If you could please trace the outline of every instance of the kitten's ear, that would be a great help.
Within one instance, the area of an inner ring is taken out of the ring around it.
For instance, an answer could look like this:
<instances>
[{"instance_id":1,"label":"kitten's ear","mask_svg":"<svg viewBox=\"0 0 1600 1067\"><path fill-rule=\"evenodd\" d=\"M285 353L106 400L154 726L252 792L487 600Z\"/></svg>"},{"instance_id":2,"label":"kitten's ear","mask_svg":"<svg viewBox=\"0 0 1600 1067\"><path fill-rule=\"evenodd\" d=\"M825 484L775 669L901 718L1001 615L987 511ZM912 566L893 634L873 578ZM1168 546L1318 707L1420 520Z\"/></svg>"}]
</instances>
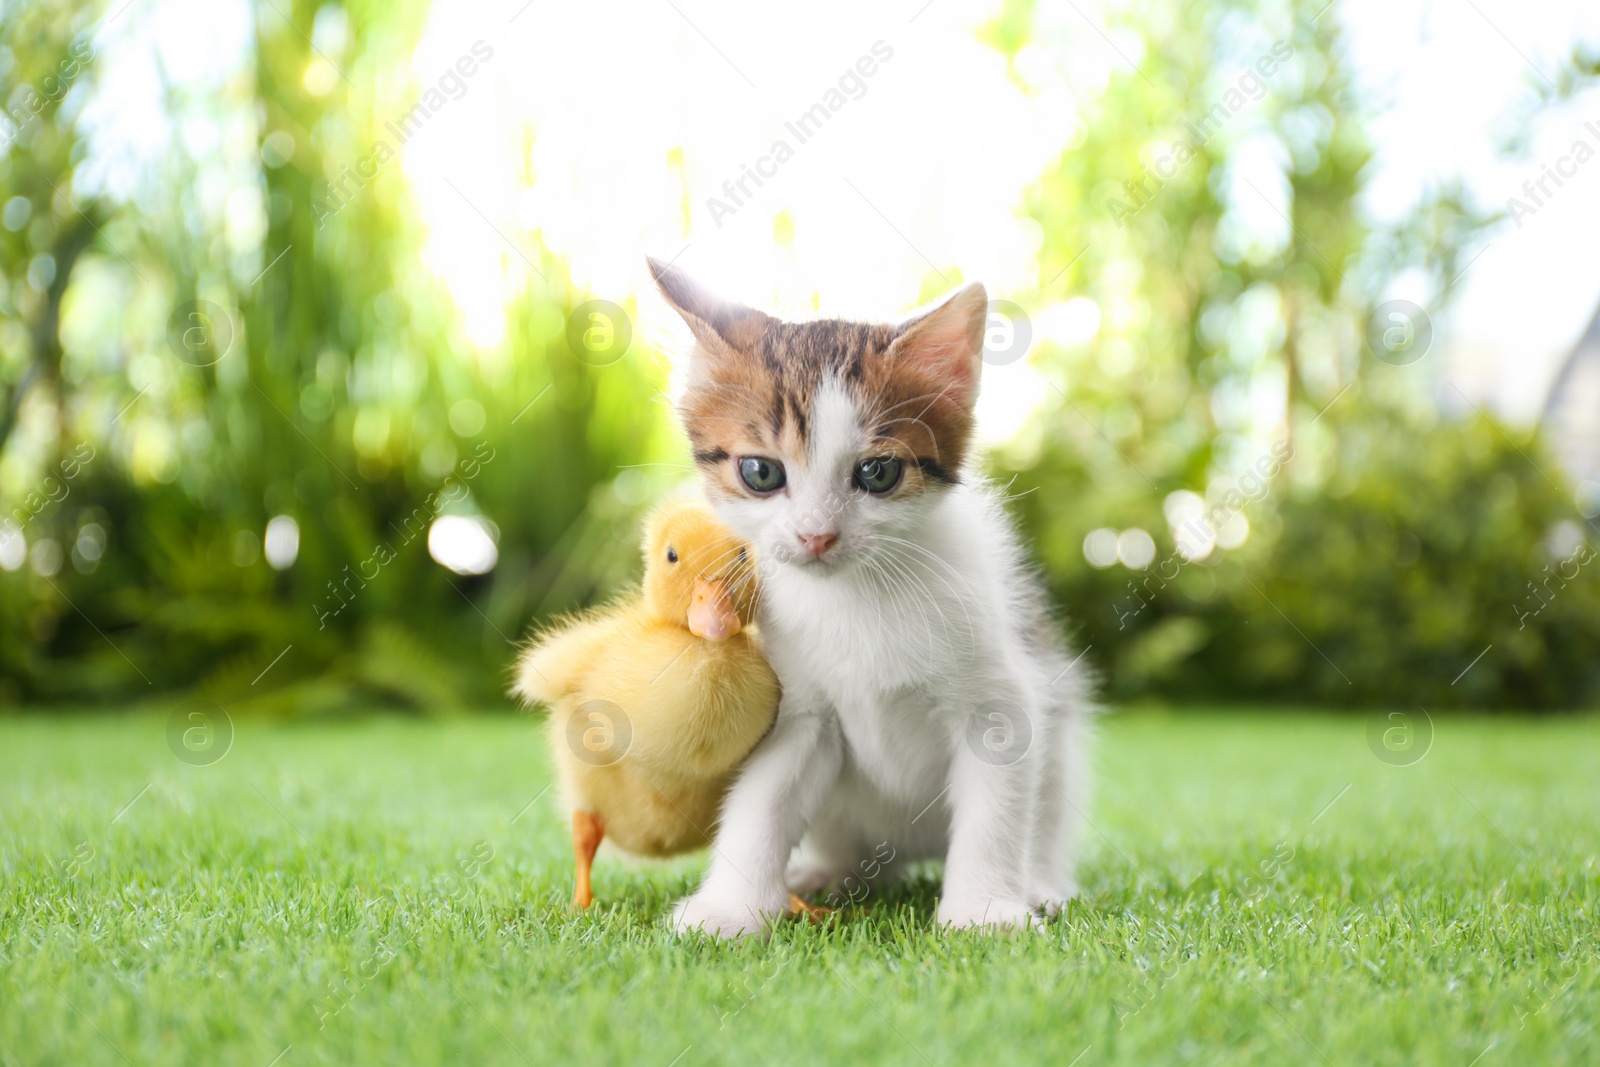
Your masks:
<instances>
[{"instance_id":1,"label":"kitten's ear","mask_svg":"<svg viewBox=\"0 0 1600 1067\"><path fill-rule=\"evenodd\" d=\"M650 271L663 297L684 319L705 351L714 356L726 354L728 349L746 353L753 352L769 319L765 313L715 297L678 268L646 256Z\"/></svg>"},{"instance_id":2,"label":"kitten's ear","mask_svg":"<svg viewBox=\"0 0 1600 1067\"><path fill-rule=\"evenodd\" d=\"M888 351L889 357L901 365L922 370L932 381L948 387L948 395L970 412L977 399L988 304L986 292L982 284L974 282L957 291L933 309L902 324Z\"/></svg>"}]
</instances>

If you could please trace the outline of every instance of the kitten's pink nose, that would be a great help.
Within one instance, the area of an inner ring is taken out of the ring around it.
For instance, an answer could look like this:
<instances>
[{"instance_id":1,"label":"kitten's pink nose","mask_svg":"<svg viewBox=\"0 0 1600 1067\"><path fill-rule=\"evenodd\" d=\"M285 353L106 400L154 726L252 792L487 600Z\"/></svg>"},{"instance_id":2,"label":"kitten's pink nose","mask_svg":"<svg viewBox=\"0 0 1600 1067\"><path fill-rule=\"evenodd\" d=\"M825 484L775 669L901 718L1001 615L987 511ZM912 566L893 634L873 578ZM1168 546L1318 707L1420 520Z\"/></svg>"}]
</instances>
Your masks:
<instances>
[{"instance_id":1,"label":"kitten's pink nose","mask_svg":"<svg viewBox=\"0 0 1600 1067\"><path fill-rule=\"evenodd\" d=\"M820 559L838 540L838 532L833 532L815 534L799 534L798 538L805 551L814 559Z\"/></svg>"}]
</instances>

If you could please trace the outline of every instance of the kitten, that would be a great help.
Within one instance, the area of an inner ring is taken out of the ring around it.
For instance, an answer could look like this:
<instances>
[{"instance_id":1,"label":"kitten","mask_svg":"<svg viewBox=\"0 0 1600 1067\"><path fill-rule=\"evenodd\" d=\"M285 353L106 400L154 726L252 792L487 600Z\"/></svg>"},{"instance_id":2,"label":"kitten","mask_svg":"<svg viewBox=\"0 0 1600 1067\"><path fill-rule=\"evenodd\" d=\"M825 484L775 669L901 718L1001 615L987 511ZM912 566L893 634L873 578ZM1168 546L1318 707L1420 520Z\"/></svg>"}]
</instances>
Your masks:
<instances>
[{"instance_id":1,"label":"kitten","mask_svg":"<svg viewBox=\"0 0 1600 1067\"><path fill-rule=\"evenodd\" d=\"M696 337L680 411L710 500L727 524L758 547L764 587L758 615L764 646L784 691L777 722L747 763L728 796L706 879L674 912L674 928L730 936L760 932L787 910L789 886L806 893L872 868L891 878L920 858L945 860L938 922L953 927L1018 927L1057 910L1075 893L1074 842L1085 794L1089 686L1053 634L1042 596L996 493L968 464L988 302L982 285L967 285L933 309L898 325L785 321L714 298L677 270L650 260L656 283ZM881 848L886 842L895 859L883 866Z\"/></svg>"}]
</instances>

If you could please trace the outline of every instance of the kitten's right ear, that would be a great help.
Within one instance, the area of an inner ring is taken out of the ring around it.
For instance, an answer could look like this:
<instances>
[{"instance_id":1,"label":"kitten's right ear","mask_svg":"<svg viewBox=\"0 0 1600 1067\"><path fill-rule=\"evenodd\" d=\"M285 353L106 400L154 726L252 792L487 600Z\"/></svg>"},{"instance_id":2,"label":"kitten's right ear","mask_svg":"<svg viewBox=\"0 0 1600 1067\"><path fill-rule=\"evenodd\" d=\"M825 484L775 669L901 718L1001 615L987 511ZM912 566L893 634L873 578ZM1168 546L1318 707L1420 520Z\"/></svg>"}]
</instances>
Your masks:
<instances>
[{"instance_id":1,"label":"kitten's right ear","mask_svg":"<svg viewBox=\"0 0 1600 1067\"><path fill-rule=\"evenodd\" d=\"M729 351L753 353L770 318L760 311L722 300L707 291L678 268L646 256L650 271L663 297L681 315L705 350L712 355L725 354Z\"/></svg>"},{"instance_id":2,"label":"kitten's right ear","mask_svg":"<svg viewBox=\"0 0 1600 1067\"><path fill-rule=\"evenodd\" d=\"M906 367L919 369L935 382L942 383L947 395L970 413L977 399L982 364L984 329L987 317L988 301L985 288L979 283L971 283L947 298L935 308L903 324L889 350L890 356Z\"/></svg>"}]
</instances>

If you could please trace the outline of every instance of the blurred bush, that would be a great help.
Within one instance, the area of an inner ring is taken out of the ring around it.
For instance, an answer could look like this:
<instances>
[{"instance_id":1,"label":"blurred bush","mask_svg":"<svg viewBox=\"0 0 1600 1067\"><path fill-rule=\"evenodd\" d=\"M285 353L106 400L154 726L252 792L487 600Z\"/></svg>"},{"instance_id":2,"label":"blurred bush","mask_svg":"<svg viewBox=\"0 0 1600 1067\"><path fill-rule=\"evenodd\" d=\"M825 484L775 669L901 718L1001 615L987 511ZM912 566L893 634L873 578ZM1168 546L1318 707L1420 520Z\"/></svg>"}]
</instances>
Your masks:
<instances>
[{"instance_id":1,"label":"blurred bush","mask_svg":"<svg viewBox=\"0 0 1600 1067\"><path fill-rule=\"evenodd\" d=\"M1053 463L1014 473L1015 506L1038 543L1047 548L1052 590L1105 670L1113 697L1132 698L1154 695L1208 700L1248 698L1295 704L1561 709L1600 699L1600 569L1565 492L1545 477L1557 467L1534 443L1518 445L1485 417L1421 427L1367 413L1331 428L1336 443L1332 466L1308 473L1292 457L1239 512L1250 533L1239 549L1185 559L1183 530L1155 494L1122 505L1119 516L1081 507L1070 493L1045 491L1064 481ZM1109 519L1155 533L1156 558L1148 568L1093 567L1083 559L1083 540ZM1213 493L1207 510L1218 508L1229 486Z\"/></svg>"}]
</instances>

